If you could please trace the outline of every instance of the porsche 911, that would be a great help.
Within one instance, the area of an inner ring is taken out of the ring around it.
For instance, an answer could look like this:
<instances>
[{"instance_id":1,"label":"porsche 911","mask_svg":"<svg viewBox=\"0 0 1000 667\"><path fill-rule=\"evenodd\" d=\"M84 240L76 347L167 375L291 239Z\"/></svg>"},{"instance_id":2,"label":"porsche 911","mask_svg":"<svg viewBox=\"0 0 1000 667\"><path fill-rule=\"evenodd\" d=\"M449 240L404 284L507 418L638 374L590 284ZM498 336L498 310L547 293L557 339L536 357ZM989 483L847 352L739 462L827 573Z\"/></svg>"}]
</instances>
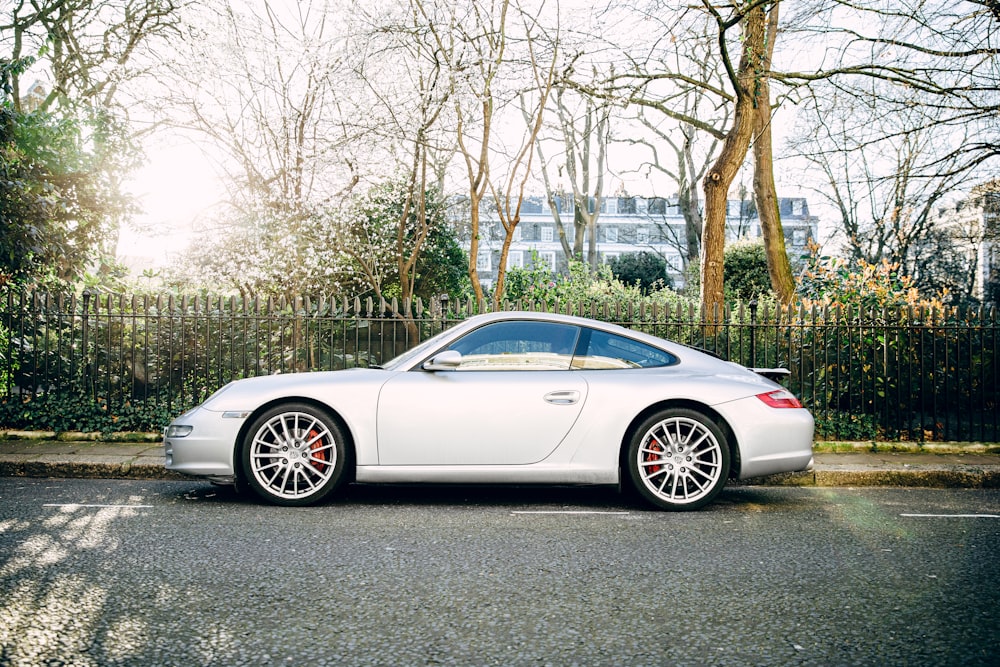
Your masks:
<instances>
[{"instance_id":1,"label":"porsche 911","mask_svg":"<svg viewBox=\"0 0 1000 667\"><path fill-rule=\"evenodd\" d=\"M346 484L470 484L629 485L654 508L691 511L712 502L730 479L742 480L779 473L812 469L814 421L798 399L774 379L781 369L749 369L686 346L612 324L572 316L519 312L475 315L378 367L264 376L230 382L197 407L176 418L164 431L166 469L252 490L261 500L280 505L308 505L324 500Z\"/></svg>"}]
</instances>

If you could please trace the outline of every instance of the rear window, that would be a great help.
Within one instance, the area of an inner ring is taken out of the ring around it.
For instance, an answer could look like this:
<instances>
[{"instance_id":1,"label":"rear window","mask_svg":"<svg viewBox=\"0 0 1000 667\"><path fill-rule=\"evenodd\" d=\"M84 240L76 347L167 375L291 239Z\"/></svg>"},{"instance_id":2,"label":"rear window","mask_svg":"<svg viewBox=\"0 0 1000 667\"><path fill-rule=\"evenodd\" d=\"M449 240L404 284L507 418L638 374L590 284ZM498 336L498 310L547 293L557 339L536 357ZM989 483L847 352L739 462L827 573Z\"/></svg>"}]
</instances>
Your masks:
<instances>
[{"instance_id":1,"label":"rear window","mask_svg":"<svg viewBox=\"0 0 1000 667\"><path fill-rule=\"evenodd\" d=\"M573 368L587 370L604 370L634 368L651 368L667 366L677 363L677 358L668 352L634 340L629 338L596 330L589 330L589 339L585 345L582 339L581 346L573 360Z\"/></svg>"}]
</instances>

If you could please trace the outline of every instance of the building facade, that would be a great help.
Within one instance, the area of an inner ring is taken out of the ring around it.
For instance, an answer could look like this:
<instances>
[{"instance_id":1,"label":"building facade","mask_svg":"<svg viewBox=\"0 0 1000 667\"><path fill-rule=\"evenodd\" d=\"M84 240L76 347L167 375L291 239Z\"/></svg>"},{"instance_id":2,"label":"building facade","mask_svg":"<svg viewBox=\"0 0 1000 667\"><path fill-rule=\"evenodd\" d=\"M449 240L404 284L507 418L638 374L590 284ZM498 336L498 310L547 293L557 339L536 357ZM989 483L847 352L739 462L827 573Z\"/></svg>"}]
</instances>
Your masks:
<instances>
[{"instance_id":1,"label":"building facade","mask_svg":"<svg viewBox=\"0 0 1000 667\"><path fill-rule=\"evenodd\" d=\"M645 251L657 254L666 261L669 275L676 287L683 286L687 247L685 220L676 199L617 196L602 199L596 225L596 249L598 262L606 263L620 255ZM568 261L561 242L555 216L547 200L539 197L525 199L507 259L507 268L532 266L532 262L555 273L567 273ZM803 198L780 198L779 204L786 245L791 256L798 257L806 253L808 243L818 238L818 218L810 214L807 200ZM496 279L504 233L492 201L481 206L480 243L477 263L481 280L488 289ZM729 200L727 212L727 236L728 240L755 239L761 237L761 227L752 200ZM567 234L573 236L573 199L556 198L555 206ZM589 246L589 238L585 238L583 246L585 257Z\"/></svg>"},{"instance_id":2,"label":"building facade","mask_svg":"<svg viewBox=\"0 0 1000 667\"><path fill-rule=\"evenodd\" d=\"M969 196L950 206L939 208L932 224L946 235L954 249L964 254L973 274L970 297L980 303L1000 303L1000 179L983 183L971 189Z\"/></svg>"}]
</instances>

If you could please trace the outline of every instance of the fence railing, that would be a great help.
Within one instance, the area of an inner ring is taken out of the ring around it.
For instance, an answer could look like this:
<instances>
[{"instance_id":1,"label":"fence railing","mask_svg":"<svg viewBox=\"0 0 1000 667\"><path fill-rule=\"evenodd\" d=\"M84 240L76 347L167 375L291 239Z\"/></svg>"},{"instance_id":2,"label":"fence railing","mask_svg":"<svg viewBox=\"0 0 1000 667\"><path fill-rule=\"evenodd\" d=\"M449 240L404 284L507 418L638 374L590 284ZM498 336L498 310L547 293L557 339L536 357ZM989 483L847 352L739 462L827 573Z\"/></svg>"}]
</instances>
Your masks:
<instances>
[{"instance_id":1,"label":"fence railing","mask_svg":"<svg viewBox=\"0 0 1000 667\"><path fill-rule=\"evenodd\" d=\"M152 422L191 407L231 380L264 374L337 369L381 363L487 306L470 301L441 300L403 304L356 299L139 296L8 292L0 295L0 399L9 403L62 394L98 403L105 412L143 407ZM707 324L693 307L591 302L564 304L507 303L504 310L553 310L605 320L704 349L750 367L787 367L792 373L786 385L811 409L817 420L817 437L830 439L1000 442L998 342L996 311L918 310L873 311L760 307L751 302L726 312L720 323Z\"/></svg>"}]
</instances>

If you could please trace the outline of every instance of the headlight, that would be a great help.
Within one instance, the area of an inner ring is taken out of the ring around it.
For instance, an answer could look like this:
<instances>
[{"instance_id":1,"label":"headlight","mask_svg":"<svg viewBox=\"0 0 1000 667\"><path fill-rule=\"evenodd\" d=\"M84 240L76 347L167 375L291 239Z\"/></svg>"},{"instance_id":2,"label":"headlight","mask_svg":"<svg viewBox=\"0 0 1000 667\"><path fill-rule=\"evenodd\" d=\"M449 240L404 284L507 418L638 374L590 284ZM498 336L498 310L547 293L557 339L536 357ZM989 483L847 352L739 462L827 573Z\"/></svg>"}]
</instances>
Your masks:
<instances>
[{"instance_id":1,"label":"headlight","mask_svg":"<svg viewBox=\"0 0 1000 667\"><path fill-rule=\"evenodd\" d=\"M193 431L193 426L189 425L175 424L170 424L165 431L165 437L170 438L182 438L187 436Z\"/></svg>"}]
</instances>

